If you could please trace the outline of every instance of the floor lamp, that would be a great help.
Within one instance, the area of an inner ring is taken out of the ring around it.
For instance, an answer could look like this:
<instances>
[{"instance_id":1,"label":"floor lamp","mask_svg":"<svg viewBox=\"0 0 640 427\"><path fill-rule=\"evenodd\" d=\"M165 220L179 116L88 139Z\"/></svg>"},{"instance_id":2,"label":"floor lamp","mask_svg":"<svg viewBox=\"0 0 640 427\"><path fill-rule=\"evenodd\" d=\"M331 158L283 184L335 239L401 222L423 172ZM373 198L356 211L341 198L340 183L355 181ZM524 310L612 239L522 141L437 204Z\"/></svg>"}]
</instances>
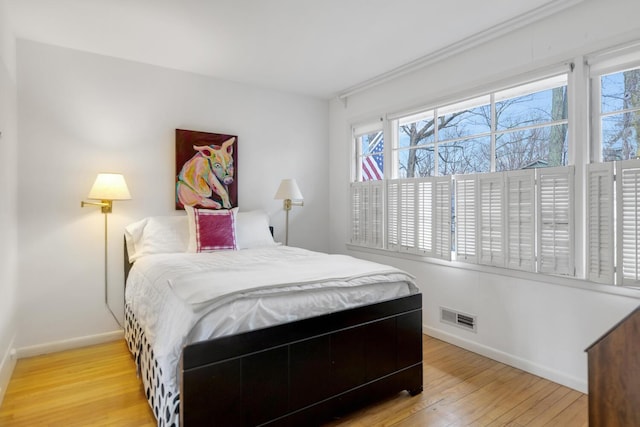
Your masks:
<instances>
[{"instance_id":1,"label":"floor lamp","mask_svg":"<svg viewBox=\"0 0 640 427\"><path fill-rule=\"evenodd\" d=\"M283 205L286 214L285 231L285 245L288 245L288 234L289 212L293 206L303 206L303 197L295 179L283 179L275 195L274 199L279 200L284 200Z\"/></svg>"},{"instance_id":2,"label":"floor lamp","mask_svg":"<svg viewBox=\"0 0 640 427\"><path fill-rule=\"evenodd\" d=\"M88 195L88 199L100 200L100 202L93 202L81 201L81 207L90 206L96 206L101 207L101 210L104 215L104 290L105 304L109 311L120 327L122 327L118 319L111 309L108 302L108 239L107 214L112 213L113 200L129 200L131 197L125 180L122 174L104 173L99 173Z\"/></svg>"}]
</instances>

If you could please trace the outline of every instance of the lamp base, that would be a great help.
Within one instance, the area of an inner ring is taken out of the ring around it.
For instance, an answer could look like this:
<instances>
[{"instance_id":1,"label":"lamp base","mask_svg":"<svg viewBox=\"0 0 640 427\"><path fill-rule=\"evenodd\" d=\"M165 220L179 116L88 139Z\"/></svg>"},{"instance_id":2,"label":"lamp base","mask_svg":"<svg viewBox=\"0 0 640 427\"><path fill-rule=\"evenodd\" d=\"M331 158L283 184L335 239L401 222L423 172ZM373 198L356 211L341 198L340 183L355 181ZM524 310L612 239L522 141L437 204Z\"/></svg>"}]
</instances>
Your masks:
<instances>
[{"instance_id":1,"label":"lamp base","mask_svg":"<svg viewBox=\"0 0 640 427\"><path fill-rule=\"evenodd\" d=\"M285 211L286 216L285 223L285 245L288 246L288 230L289 216L289 212L292 208L292 206L304 206L304 205L303 201L293 201L290 199L284 199L283 204L283 208Z\"/></svg>"}]
</instances>

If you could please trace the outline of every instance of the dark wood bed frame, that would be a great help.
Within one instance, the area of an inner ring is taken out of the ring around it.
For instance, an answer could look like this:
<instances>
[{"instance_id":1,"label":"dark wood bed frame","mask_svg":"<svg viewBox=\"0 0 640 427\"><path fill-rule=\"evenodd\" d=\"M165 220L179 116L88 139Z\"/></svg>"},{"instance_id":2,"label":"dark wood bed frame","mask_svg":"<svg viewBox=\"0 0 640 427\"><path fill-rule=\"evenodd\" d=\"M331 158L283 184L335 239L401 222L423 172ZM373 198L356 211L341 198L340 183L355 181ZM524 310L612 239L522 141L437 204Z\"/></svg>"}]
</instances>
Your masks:
<instances>
[{"instance_id":1,"label":"dark wood bed frame","mask_svg":"<svg viewBox=\"0 0 640 427\"><path fill-rule=\"evenodd\" d=\"M192 344L184 347L180 363L180 422L182 427L207 426L313 426L384 397L406 390L413 396L423 390L422 343L422 295L415 294L396 299ZM125 281L131 267L125 247Z\"/></svg>"}]
</instances>

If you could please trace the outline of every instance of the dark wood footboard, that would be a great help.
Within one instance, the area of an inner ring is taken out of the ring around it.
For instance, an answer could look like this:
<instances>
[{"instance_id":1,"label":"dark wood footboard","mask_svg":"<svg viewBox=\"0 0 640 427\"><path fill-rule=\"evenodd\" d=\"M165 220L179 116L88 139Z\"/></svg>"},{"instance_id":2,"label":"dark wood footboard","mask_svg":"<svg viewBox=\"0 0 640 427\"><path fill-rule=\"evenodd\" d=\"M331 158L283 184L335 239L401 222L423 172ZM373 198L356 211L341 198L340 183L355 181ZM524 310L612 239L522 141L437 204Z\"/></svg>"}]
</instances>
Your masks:
<instances>
[{"instance_id":1,"label":"dark wood footboard","mask_svg":"<svg viewBox=\"0 0 640 427\"><path fill-rule=\"evenodd\" d=\"M181 396L180 419L181 427L206 426L253 426L257 425L308 426L316 425L356 407L403 390L416 394L422 391L423 383L422 360L422 295L417 294L392 300L194 344L185 347L181 358Z\"/></svg>"}]
</instances>

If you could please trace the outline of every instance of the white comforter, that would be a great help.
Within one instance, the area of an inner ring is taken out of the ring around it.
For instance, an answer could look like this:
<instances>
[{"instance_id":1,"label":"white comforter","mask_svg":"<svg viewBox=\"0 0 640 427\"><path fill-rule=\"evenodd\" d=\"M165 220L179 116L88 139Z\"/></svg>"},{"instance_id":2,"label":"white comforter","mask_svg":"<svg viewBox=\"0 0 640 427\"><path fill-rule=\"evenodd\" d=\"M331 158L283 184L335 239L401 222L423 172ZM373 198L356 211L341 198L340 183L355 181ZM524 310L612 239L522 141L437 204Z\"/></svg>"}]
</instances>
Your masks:
<instances>
[{"instance_id":1,"label":"white comforter","mask_svg":"<svg viewBox=\"0 0 640 427\"><path fill-rule=\"evenodd\" d=\"M166 387L178 390L178 363L182 347L194 342L323 314L334 311L408 295L417 292L412 276L392 267L341 255L331 255L283 246L210 253L192 253L148 255L137 260L130 272L125 293L125 301L142 327L165 376L162 380Z\"/></svg>"}]
</instances>

